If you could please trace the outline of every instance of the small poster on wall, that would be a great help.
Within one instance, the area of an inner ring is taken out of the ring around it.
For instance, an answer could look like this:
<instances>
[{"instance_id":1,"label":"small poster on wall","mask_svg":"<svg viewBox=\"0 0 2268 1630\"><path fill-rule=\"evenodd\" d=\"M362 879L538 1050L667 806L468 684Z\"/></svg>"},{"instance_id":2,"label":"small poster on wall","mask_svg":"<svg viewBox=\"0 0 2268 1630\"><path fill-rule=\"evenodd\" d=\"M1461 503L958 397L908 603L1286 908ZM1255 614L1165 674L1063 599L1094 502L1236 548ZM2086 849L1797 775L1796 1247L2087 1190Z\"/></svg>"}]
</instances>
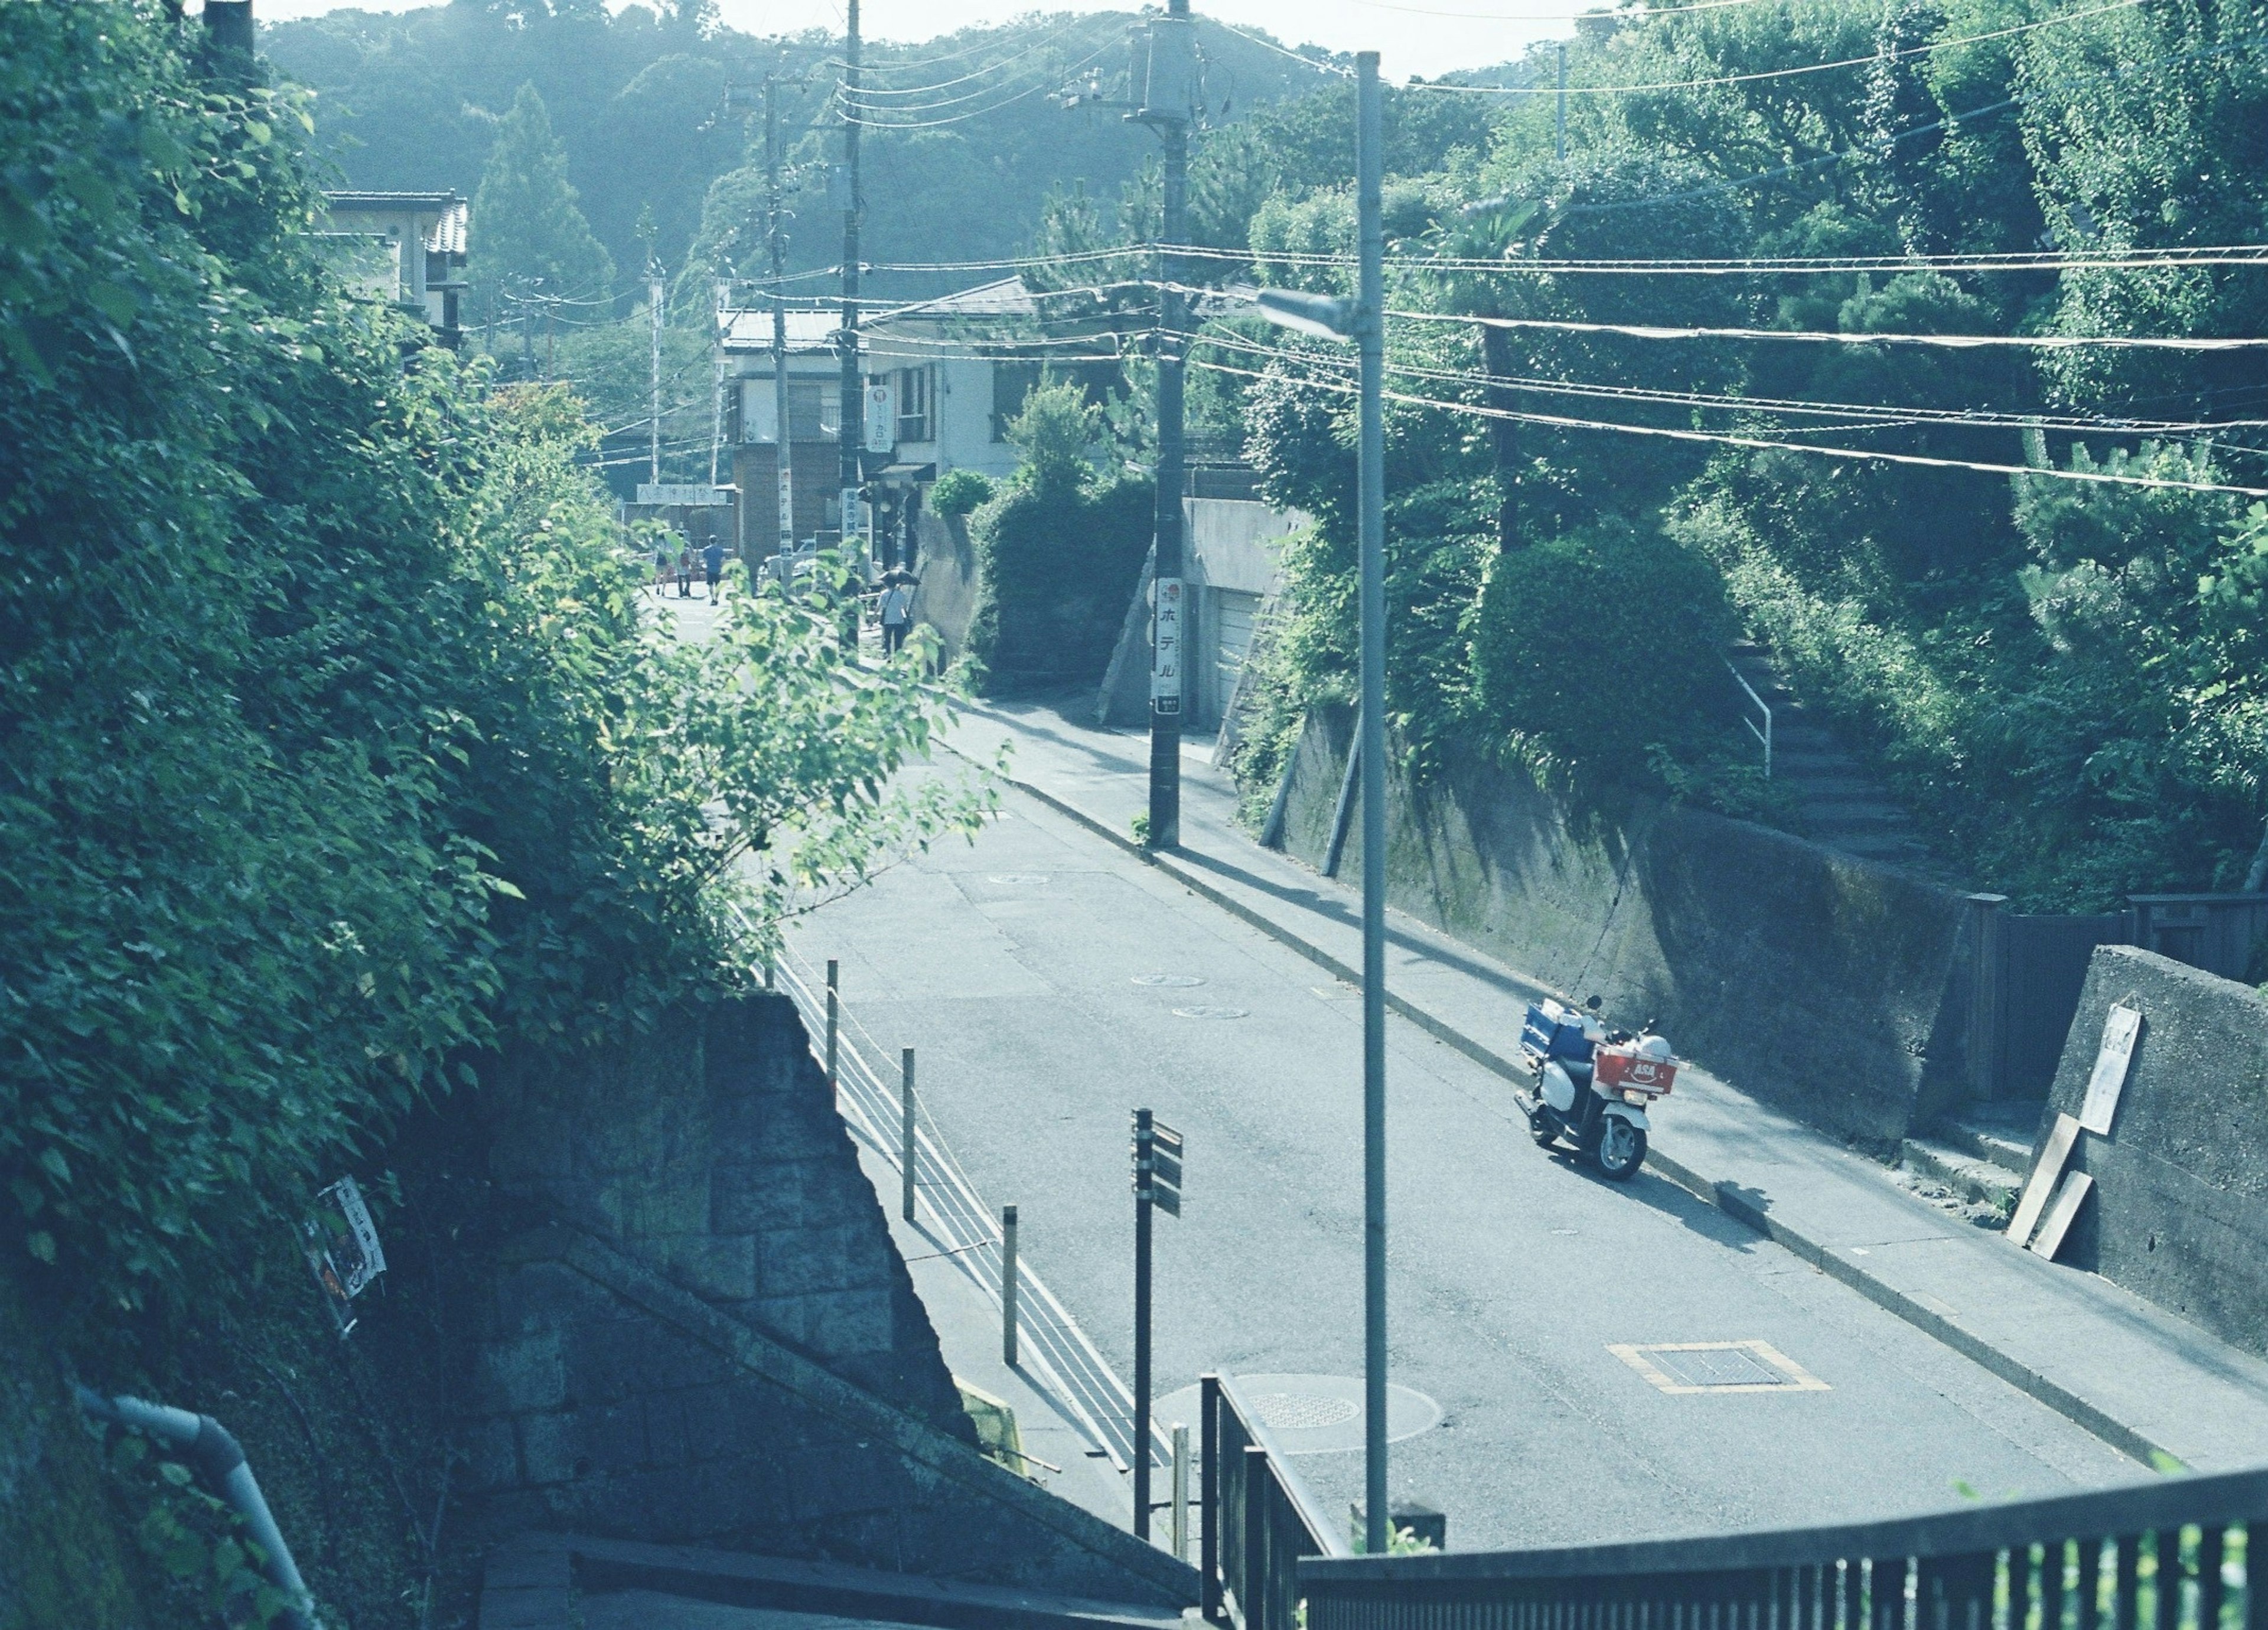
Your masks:
<instances>
[{"instance_id":1,"label":"small poster on wall","mask_svg":"<svg viewBox=\"0 0 2268 1630\"><path fill-rule=\"evenodd\" d=\"M384 1272L387 1265L372 1219L353 1178L343 1177L318 1194L315 1213L303 1222L303 1249L343 1339L357 1323L350 1309L351 1301Z\"/></svg>"}]
</instances>

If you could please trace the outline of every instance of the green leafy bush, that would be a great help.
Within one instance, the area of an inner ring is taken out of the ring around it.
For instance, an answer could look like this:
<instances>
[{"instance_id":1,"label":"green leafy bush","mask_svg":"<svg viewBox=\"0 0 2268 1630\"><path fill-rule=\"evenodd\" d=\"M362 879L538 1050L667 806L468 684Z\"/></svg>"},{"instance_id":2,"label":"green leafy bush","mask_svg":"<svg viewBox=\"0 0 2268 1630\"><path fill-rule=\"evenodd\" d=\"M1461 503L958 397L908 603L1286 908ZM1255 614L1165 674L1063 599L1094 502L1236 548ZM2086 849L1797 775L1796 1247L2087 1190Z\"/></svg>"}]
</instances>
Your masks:
<instances>
[{"instance_id":1,"label":"green leafy bush","mask_svg":"<svg viewBox=\"0 0 2268 1630\"><path fill-rule=\"evenodd\" d=\"M1045 382L1032 391L1009 432L1025 458L1012 479L970 520L980 573L979 598L969 636L970 650L985 668L987 687L1001 690L1098 682L1107 667L1138 581L1152 529L1154 483L1145 478L1101 478L1087 456L1101 432L1102 413L1074 384Z\"/></svg>"},{"instance_id":2,"label":"green leafy bush","mask_svg":"<svg viewBox=\"0 0 2268 1630\"><path fill-rule=\"evenodd\" d=\"M928 506L936 513L948 518L967 516L994 496L994 483L981 472L968 468L956 468L944 473L929 490Z\"/></svg>"},{"instance_id":3,"label":"green leafy bush","mask_svg":"<svg viewBox=\"0 0 2268 1630\"><path fill-rule=\"evenodd\" d=\"M688 647L646 614L606 496L582 464L596 434L563 388L496 389L389 306L348 299L314 258L299 102L259 87L219 90L191 70L197 28L151 4L0 6L0 147L22 161L1 171L0 461L0 1168L15 1242L83 1311L183 1304L357 1151L379 1144L412 1103L469 1081L490 1046L569 1047L734 983L742 913L765 935L792 892L853 883L881 856L973 818L968 793L893 793L890 772L924 748L941 711L909 666L845 685L832 642L776 594L739 600L718 641Z\"/></svg>"},{"instance_id":4,"label":"green leafy bush","mask_svg":"<svg viewBox=\"0 0 2268 1630\"><path fill-rule=\"evenodd\" d=\"M1668 744L1690 744L1713 734L1723 709L1720 648L1730 627L1719 579L1707 563L1654 529L1608 520L1568 535L1495 557L1483 590L1471 643L1476 716L1513 755L1540 769L1579 763L1598 777L1624 782L1647 779L1649 751Z\"/></svg>"}]
</instances>

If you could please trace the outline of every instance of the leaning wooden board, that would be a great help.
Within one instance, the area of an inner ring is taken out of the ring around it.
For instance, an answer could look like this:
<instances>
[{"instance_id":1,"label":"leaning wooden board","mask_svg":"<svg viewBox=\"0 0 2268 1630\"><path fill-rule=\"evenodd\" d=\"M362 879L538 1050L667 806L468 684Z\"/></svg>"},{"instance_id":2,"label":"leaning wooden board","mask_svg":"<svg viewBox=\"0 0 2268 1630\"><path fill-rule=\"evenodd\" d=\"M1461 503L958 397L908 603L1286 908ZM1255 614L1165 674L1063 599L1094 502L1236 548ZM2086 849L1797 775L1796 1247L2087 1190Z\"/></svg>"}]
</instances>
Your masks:
<instances>
[{"instance_id":1,"label":"leaning wooden board","mask_svg":"<svg viewBox=\"0 0 2268 1630\"><path fill-rule=\"evenodd\" d=\"M2007 1230L2007 1238L2020 1248L2029 1243L2081 1131L2080 1121L2067 1113L2058 1114Z\"/></svg>"}]
</instances>

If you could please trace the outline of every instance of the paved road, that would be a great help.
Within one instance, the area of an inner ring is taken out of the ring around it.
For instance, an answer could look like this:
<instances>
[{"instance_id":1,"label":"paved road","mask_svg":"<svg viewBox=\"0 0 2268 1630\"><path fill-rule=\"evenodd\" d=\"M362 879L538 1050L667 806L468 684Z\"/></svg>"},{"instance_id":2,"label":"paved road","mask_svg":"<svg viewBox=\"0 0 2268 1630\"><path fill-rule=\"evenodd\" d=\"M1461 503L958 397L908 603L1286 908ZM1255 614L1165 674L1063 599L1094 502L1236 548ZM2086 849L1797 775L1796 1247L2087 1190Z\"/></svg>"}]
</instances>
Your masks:
<instances>
[{"instance_id":1,"label":"paved road","mask_svg":"<svg viewBox=\"0 0 2268 1630\"><path fill-rule=\"evenodd\" d=\"M1441 1424L1395 1447L1394 1493L1447 1509L1459 1549L1875 1516L2135 1477L2139 1469L2073 1425L1780 1250L1649 1174L1619 1189L1534 1149L1494 1077L1397 1020L1389 1055L1390 1324L1395 1379L1440 1403ZM1019 794L975 845L952 845L801 921L792 937L805 956L840 958L845 1000L887 1045L916 1044L928 1105L988 1201L1020 1204L1025 1250L1123 1372L1131 1363L1127 1110L1145 1103L1189 1136L1188 1213L1160 1223L1158 1376L1165 1394L1204 1372L1359 1374L1360 1361L1359 1009L1354 991L1029 799ZM1764 1340L1827 1386L1825 1390L1669 1395L1608 1350L1612 1344ZM1303 1457L1301 1471L1336 1510L1360 1492L1359 1454ZM1160 973L1203 980L1178 988L1139 982Z\"/></svg>"}]
</instances>

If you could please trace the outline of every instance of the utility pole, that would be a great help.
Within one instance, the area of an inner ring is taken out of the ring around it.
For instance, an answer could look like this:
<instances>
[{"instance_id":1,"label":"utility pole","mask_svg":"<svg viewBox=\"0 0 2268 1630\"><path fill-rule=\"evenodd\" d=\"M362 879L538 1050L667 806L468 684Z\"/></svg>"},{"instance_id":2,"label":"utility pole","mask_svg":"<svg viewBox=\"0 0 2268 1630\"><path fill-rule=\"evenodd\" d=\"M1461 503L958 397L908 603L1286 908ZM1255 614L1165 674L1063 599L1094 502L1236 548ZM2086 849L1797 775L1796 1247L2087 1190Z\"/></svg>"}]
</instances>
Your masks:
<instances>
[{"instance_id":1,"label":"utility pole","mask_svg":"<svg viewBox=\"0 0 2268 1630\"><path fill-rule=\"evenodd\" d=\"M660 474L659 447L662 406L662 343L665 281L662 268L658 259L650 260L648 269L651 341L650 462L649 483L659 485Z\"/></svg>"},{"instance_id":2,"label":"utility pole","mask_svg":"<svg viewBox=\"0 0 2268 1630\"><path fill-rule=\"evenodd\" d=\"M768 245L773 291L772 346L777 524L777 552L785 557L793 548L793 515L786 313L784 262L785 234L782 218L779 144L776 78L768 75L764 83L765 136L768 181Z\"/></svg>"},{"instance_id":3,"label":"utility pole","mask_svg":"<svg viewBox=\"0 0 2268 1630\"><path fill-rule=\"evenodd\" d=\"M1556 125L1556 158L1563 163L1566 157L1567 76L1567 45L1563 41L1557 45L1557 88Z\"/></svg>"},{"instance_id":4,"label":"utility pole","mask_svg":"<svg viewBox=\"0 0 2268 1630\"><path fill-rule=\"evenodd\" d=\"M1187 238L1188 144L1194 59L1193 25L1188 0L1169 0L1167 13L1151 24L1147 79L1139 107L1130 117L1155 129L1164 146L1159 341L1156 365L1157 469L1153 518L1154 552L1148 844L1158 850L1178 847L1184 632L1184 304L1180 259L1170 251Z\"/></svg>"},{"instance_id":5,"label":"utility pole","mask_svg":"<svg viewBox=\"0 0 2268 1630\"><path fill-rule=\"evenodd\" d=\"M724 426L727 360L724 348L731 293L728 268L726 276L718 279L715 284L716 312L714 320L715 374L712 401L712 428L709 483L712 490L718 486Z\"/></svg>"},{"instance_id":6,"label":"utility pole","mask_svg":"<svg viewBox=\"0 0 2268 1630\"><path fill-rule=\"evenodd\" d=\"M861 455L864 395L858 330L860 222L863 203L859 168L859 136L861 112L857 98L860 82L861 44L859 0L846 0L846 33L842 86L845 183L842 269L842 306L838 433L839 535L847 557L851 547L853 522L863 485ZM849 648L856 654L855 624Z\"/></svg>"},{"instance_id":7,"label":"utility pole","mask_svg":"<svg viewBox=\"0 0 2268 1630\"><path fill-rule=\"evenodd\" d=\"M1391 1533L1387 1470L1387 1410L1384 921L1385 890L1383 490L1382 114L1377 52L1357 55L1358 101L1357 166L1359 253L1356 323L1359 360L1359 527L1360 582L1360 715L1359 722L1363 822L1363 1007L1364 1013L1366 1551L1373 1556L1387 1553Z\"/></svg>"}]
</instances>

